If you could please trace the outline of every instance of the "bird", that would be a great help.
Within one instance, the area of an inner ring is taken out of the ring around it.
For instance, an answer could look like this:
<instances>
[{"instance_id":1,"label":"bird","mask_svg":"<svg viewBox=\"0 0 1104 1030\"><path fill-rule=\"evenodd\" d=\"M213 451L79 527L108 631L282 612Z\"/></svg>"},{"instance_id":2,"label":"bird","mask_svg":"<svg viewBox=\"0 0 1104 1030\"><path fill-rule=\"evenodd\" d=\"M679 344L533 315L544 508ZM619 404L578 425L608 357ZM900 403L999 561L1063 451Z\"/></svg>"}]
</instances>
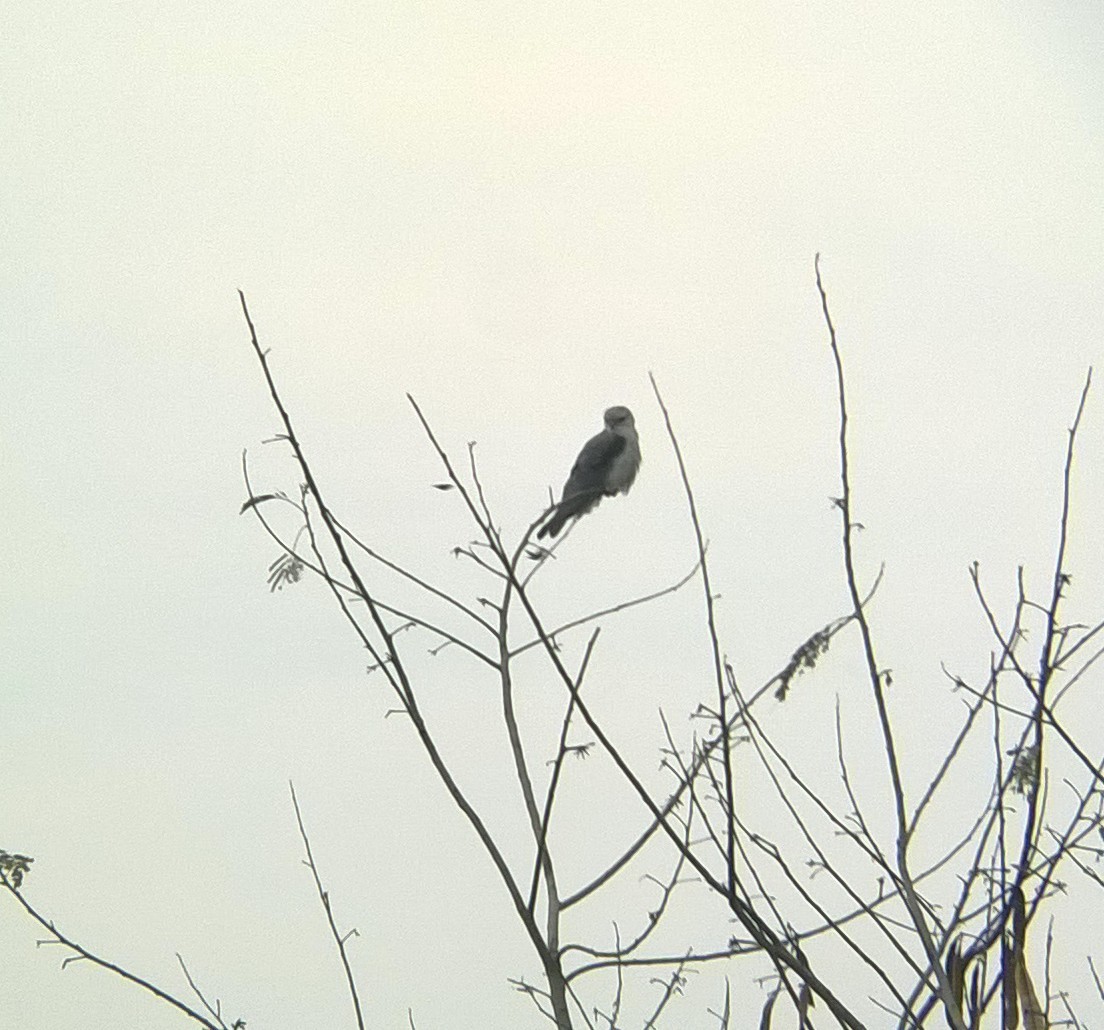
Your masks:
<instances>
[{"instance_id":1,"label":"bird","mask_svg":"<svg viewBox=\"0 0 1104 1030\"><path fill-rule=\"evenodd\" d=\"M577 518L595 508L602 498L628 492L636 476L641 460L638 436L632 412L625 406L612 406L604 412L605 428L586 443L578 455L563 489L561 500L554 506L548 519L538 531L538 539L557 535L569 519Z\"/></svg>"}]
</instances>

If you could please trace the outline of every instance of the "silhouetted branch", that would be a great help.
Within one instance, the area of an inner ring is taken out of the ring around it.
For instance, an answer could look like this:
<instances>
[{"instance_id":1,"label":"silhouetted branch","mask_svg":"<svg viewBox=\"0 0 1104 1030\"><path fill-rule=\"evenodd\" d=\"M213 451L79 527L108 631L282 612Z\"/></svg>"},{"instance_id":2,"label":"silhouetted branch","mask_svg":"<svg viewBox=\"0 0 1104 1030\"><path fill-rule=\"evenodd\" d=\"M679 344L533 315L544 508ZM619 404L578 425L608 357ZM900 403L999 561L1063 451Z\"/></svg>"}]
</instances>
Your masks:
<instances>
[{"instance_id":1,"label":"silhouetted branch","mask_svg":"<svg viewBox=\"0 0 1104 1030\"><path fill-rule=\"evenodd\" d=\"M310 870L320 900L326 915L328 925L340 957L359 1030L364 1030L364 1020L355 980L348 958L346 944L350 936L359 934L355 928L345 935L339 931L334 919L328 892L324 888L313 855L309 839L305 827L293 783L289 781L289 787L300 835L303 842L307 858L305 863Z\"/></svg>"},{"instance_id":2,"label":"silhouetted branch","mask_svg":"<svg viewBox=\"0 0 1104 1030\"><path fill-rule=\"evenodd\" d=\"M29 916L52 935L52 939L42 943L57 943L69 949L74 953L63 962L63 966L75 958L88 961L141 988L179 1011L208 1030L231 1030L221 1020L214 1022L146 979L130 972L116 964L95 954L58 930L53 922L45 918L27 900L6 873L0 871L0 887L13 897Z\"/></svg>"}]
</instances>

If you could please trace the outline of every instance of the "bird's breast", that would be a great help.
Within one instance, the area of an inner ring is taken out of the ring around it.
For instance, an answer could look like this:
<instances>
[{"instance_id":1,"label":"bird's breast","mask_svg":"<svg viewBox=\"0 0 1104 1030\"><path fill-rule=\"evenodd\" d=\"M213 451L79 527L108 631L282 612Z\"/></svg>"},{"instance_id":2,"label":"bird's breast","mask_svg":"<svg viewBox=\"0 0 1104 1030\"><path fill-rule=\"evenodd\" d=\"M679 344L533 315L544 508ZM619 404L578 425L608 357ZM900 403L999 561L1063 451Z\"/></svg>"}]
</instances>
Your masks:
<instances>
[{"instance_id":1,"label":"bird's breast","mask_svg":"<svg viewBox=\"0 0 1104 1030\"><path fill-rule=\"evenodd\" d=\"M640 462L640 451L636 440L626 439L626 445L615 458L610 467L606 480L606 494L610 496L628 491L634 481Z\"/></svg>"}]
</instances>

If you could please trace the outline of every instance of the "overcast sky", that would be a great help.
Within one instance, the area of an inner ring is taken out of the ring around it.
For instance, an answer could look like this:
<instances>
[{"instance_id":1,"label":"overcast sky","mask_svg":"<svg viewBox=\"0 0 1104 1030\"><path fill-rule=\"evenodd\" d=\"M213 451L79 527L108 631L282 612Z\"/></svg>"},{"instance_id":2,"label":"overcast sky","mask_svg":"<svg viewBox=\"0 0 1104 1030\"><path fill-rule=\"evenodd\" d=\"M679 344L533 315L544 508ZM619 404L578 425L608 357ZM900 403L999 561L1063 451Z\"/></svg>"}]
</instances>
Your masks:
<instances>
[{"instance_id":1,"label":"overcast sky","mask_svg":"<svg viewBox=\"0 0 1104 1030\"><path fill-rule=\"evenodd\" d=\"M262 442L278 431L234 292L242 288L330 503L380 549L472 597L491 588L448 554L471 536L456 497L429 488L442 475L404 397L412 392L456 459L473 439L492 504L507 534L528 525L611 403L635 410L645 461L636 487L587 518L538 585L541 602L562 618L666 584L690 568L694 548L672 456L646 374L653 371L673 415L710 541L724 647L747 684L764 682L814 628L843 611L833 373L812 276L818 250L849 375L861 575L888 570L874 619L885 665L894 667L902 721L950 702L939 660L983 675L990 650L965 571L975 558L1007 603L1018 564L1042 591L1053 559L1064 440L1087 368L1104 354L1104 16L1096 0L949 3L587 3L49 4L27 0L7 10L1 50L0 444L3 464L5 597L0 625L0 847L35 856L26 895L83 944L185 995L174 952L249 1030L348 1025L347 999L301 856L286 787L293 777L341 923L361 930L352 950L374 1027L402 1028L411 1005L421 1030L543 1025L504 978L540 975L487 863L435 781L318 582L270 594L264 580L278 552L240 508L242 449L249 449L259 489L296 488L288 456ZM681 721L709 686L700 592L607 624L593 684L637 762L653 771L661 743L657 706ZM0 1023L37 1029L185 1025L167 1010L84 963L68 968L8 899L0 898ZM1072 618L1102 616L1104 393L1089 399L1074 484ZM780 738L830 714L833 691L861 690L843 658L806 699L775 709ZM455 663L434 684L443 717L474 721L486 694ZM582 813L574 878L602 829L638 825L627 810ZM499 743L457 738L456 760L476 778ZM715 994L685 998L676 1025L704 1028ZM927 735L916 733L906 748L923 769ZM735 970L749 1012L763 997Z\"/></svg>"}]
</instances>

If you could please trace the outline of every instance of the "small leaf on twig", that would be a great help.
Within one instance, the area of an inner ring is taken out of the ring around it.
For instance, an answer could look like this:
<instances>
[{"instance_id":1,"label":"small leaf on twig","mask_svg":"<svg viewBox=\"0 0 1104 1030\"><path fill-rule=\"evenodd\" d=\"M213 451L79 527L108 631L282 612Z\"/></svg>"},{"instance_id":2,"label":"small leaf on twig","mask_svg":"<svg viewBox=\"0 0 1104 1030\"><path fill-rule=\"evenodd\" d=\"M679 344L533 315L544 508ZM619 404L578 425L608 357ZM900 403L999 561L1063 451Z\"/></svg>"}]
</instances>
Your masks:
<instances>
[{"instance_id":1,"label":"small leaf on twig","mask_svg":"<svg viewBox=\"0 0 1104 1030\"><path fill-rule=\"evenodd\" d=\"M828 650L831 639L831 634L823 629L814 634L795 651L786 667L779 675L779 685L774 696L781 701L785 701L792 681L798 673L815 668L817 662Z\"/></svg>"},{"instance_id":2,"label":"small leaf on twig","mask_svg":"<svg viewBox=\"0 0 1104 1030\"><path fill-rule=\"evenodd\" d=\"M272 593L290 583L295 583L300 580L305 567L301 559L291 554L283 554L269 566L270 574L267 580Z\"/></svg>"},{"instance_id":3,"label":"small leaf on twig","mask_svg":"<svg viewBox=\"0 0 1104 1030\"><path fill-rule=\"evenodd\" d=\"M1038 781L1038 747L1034 745L1021 750L1013 749L1006 753L1015 756L1012 771L1012 785L1015 792L1024 794L1037 785Z\"/></svg>"},{"instance_id":4,"label":"small leaf on twig","mask_svg":"<svg viewBox=\"0 0 1104 1030\"><path fill-rule=\"evenodd\" d=\"M769 996L764 1005L761 1015L759 1030L770 1030L772 1015L772 1011L780 989L775 989Z\"/></svg>"},{"instance_id":5,"label":"small leaf on twig","mask_svg":"<svg viewBox=\"0 0 1104 1030\"><path fill-rule=\"evenodd\" d=\"M982 993L984 984L983 967L976 964L972 972L968 1004L971 1030L976 1030L981 1010Z\"/></svg>"},{"instance_id":6,"label":"small leaf on twig","mask_svg":"<svg viewBox=\"0 0 1104 1030\"><path fill-rule=\"evenodd\" d=\"M33 858L19 854L10 854L0 848L0 876L10 881L12 887L17 890L21 887L24 877L29 871L29 866Z\"/></svg>"},{"instance_id":7,"label":"small leaf on twig","mask_svg":"<svg viewBox=\"0 0 1104 1030\"><path fill-rule=\"evenodd\" d=\"M441 491L447 491L455 488L454 484L447 482L437 483L431 484L432 488Z\"/></svg>"},{"instance_id":8,"label":"small leaf on twig","mask_svg":"<svg viewBox=\"0 0 1104 1030\"><path fill-rule=\"evenodd\" d=\"M948 952L946 963L946 970L957 1013L961 1015L964 997L966 961L961 952L961 936L952 943ZM953 1028L955 1023L951 1013L947 1013L948 1024Z\"/></svg>"},{"instance_id":9,"label":"small leaf on twig","mask_svg":"<svg viewBox=\"0 0 1104 1030\"><path fill-rule=\"evenodd\" d=\"M242 505L239 514L244 514L246 511L256 507L269 500L278 499L278 495L270 493L251 497Z\"/></svg>"},{"instance_id":10,"label":"small leaf on twig","mask_svg":"<svg viewBox=\"0 0 1104 1030\"><path fill-rule=\"evenodd\" d=\"M1044 1009L1040 1004L1028 971L1024 954L1020 951L1016 967L1016 985L1023 1014L1025 1030L1047 1030L1047 1023Z\"/></svg>"},{"instance_id":11,"label":"small leaf on twig","mask_svg":"<svg viewBox=\"0 0 1104 1030\"><path fill-rule=\"evenodd\" d=\"M800 1030L805 1030L809 1026L808 1013L809 1008L815 1004L814 999L808 984L802 983L799 991L798 1000L798 1010L799 1026Z\"/></svg>"},{"instance_id":12,"label":"small leaf on twig","mask_svg":"<svg viewBox=\"0 0 1104 1030\"><path fill-rule=\"evenodd\" d=\"M1002 941L1001 952L1001 982L1003 1026L1009 1030L1017 1030L1019 1023L1019 1013L1016 993L1014 949L1006 936Z\"/></svg>"}]
</instances>

